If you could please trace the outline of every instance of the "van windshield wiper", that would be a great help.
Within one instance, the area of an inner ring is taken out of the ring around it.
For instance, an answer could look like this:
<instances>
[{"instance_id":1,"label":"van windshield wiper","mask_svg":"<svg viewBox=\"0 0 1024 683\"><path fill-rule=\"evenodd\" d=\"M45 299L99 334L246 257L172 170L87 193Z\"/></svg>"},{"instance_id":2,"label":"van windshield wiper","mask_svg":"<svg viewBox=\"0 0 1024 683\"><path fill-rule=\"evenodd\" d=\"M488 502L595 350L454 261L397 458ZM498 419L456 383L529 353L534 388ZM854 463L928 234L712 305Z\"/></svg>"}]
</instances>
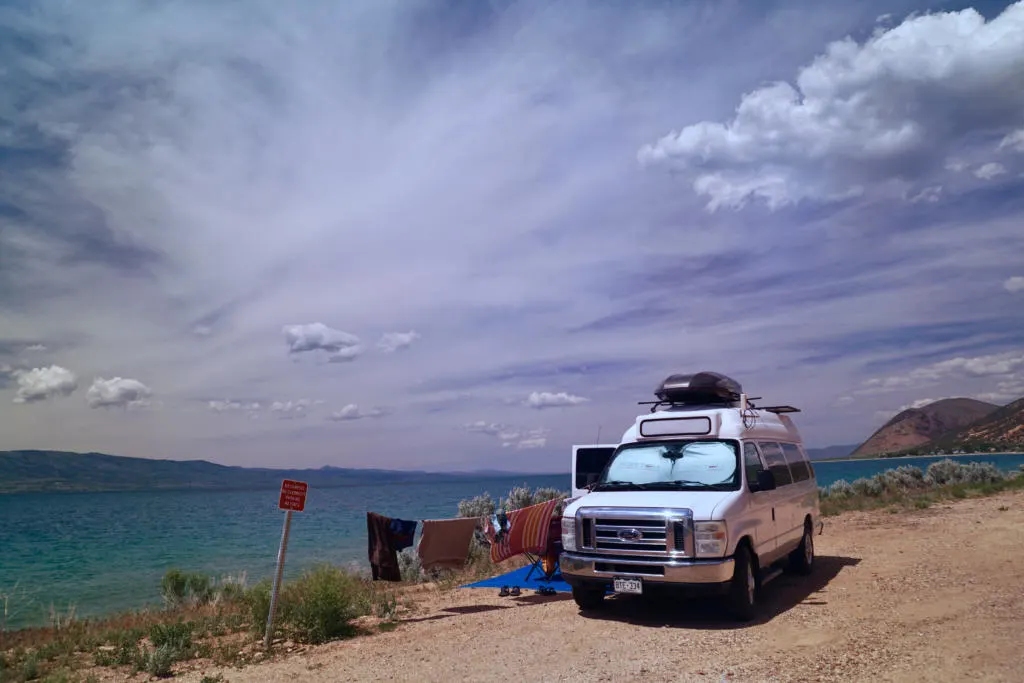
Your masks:
<instances>
[{"instance_id":1,"label":"van windshield wiper","mask_svg":"<svg viewBox=\"0 0 1024 683\"><path fill-rule=\"evenodd\" d=\"M669 489L698 487L715 490L726 488L732 488L732 484L728 482L711 483L689 480L673 480L669 481L663 481L646 483L638 486L648 490Z\"/></svg>"},{"instance_id":2,"label":"van windshield wiper","mask_svg":"<svg viewBox=\"0 0 1024 683\"><path fill-rule=\"evenodd\" d=\"M616 489L632 489L637 490L642 486L635 483L621 480L613 480L611 481L601 482L594 486L593 491Z\"/></svg>"}]
</instances>

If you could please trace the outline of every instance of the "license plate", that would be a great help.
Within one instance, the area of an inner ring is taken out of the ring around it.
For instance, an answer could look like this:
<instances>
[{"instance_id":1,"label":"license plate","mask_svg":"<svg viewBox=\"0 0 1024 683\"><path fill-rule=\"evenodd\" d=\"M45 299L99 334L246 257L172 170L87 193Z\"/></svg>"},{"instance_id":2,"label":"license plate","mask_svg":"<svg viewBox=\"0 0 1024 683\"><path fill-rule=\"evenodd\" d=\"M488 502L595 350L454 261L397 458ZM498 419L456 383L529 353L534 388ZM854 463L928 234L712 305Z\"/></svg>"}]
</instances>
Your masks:
<instances>
[{"instance_id":1,"label":"license plate","mask_svg":"<svg viewBox=\"0 0 1024 683\"><path fill-rule=\"evenodd\" d=\"M613 589L615 593L642 594L642 584L640 579L615 578L613 581Z\"/></svg>"}]
</instances>

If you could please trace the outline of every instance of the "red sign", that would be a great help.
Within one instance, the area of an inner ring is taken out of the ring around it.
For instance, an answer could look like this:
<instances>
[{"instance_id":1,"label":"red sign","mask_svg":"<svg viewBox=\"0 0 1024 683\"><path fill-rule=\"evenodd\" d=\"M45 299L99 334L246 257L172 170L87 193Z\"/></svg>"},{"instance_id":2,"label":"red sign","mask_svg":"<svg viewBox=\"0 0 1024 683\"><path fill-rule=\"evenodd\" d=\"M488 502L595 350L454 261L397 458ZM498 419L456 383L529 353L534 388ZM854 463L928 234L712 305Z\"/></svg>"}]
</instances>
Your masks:
<instances>
[{"instance_id":1,"label":"red sign","mask_svg":"<svg viewBox=\"0 0 1024 683\"><path fill-rule=\"evenodd\" d=\"M304 482L289 480L283 480L279 500L279 508L284 510L303 511L305 502L308 485Z\"/></svg>"}]
</instances>

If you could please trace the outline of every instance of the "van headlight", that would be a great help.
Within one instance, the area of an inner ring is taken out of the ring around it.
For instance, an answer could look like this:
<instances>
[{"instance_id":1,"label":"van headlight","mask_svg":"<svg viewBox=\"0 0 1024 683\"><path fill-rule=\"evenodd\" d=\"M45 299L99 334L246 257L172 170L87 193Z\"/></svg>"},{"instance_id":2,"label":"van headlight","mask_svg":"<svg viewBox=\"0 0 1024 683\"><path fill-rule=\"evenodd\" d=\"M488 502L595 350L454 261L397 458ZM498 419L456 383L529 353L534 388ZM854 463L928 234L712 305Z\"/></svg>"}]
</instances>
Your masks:
<instances>
[{"instance_id":1,"label":"van headlight","mask_svg":"<svg viewBox=\"0 0 1024 683\"><path fill-rule=\"evenodd\" d=\"M576 526L574 517L563 516L561 519L561 538L563 550L572 552L577 550L575 534Z\"/></svg>"},{"instance_id":2,"label":"van headlight","mask_svg":"<svg viewBox=\"0 0 1024 683\"><path fill-rule=\"evenodd\" d=\"M695 553L697 557L720 557L725 554L727 547L727 528L725 522L694 522L694 533Z\"/></svg>"}]
</instances>

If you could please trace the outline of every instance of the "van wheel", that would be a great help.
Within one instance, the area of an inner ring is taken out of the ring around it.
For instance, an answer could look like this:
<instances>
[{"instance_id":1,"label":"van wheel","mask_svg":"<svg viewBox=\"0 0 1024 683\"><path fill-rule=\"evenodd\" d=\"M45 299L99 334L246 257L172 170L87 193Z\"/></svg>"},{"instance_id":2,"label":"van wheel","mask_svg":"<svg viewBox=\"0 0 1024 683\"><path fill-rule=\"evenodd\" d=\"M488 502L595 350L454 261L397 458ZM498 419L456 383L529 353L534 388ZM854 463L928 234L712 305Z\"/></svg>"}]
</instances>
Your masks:
<instances>
[{"instance_id":1,"label":"van wheel","mask_svg":"<svg viewBox=\"0 0 1024 683\"><path fill-rule=\"evenodd\" d=\"M730 584L727 599L730 611L735 618L740 621L750 621L756 614L757 587L756 570L755 564L750 551L746 545L741 545L737 550L735 555L734 574Z\"/></svg>"},{"instance_id":2,"label":"van wheel","mask_svg":"<svg viewBox=\"0 0 1024 683\"><path fill-rule=\"evenodd\" d=\"M812 527L810 523L805 523L803 537L800 544L789 556L789 568L795 573L801 575L808 575L813 571L814 561L814 548Z\"/></svg>"},{"instance_id":3,"label":"van wheel","mask_svg":"<svg viewBox=\"0 0 1024 683\"><path fill-rule=\"evenodd\" d=\"M605 595L604 588L594 588L573 586L572 591L573 599L581 610L590 610L599 608L603 603Z\"/></svg>"}]
</instances>

